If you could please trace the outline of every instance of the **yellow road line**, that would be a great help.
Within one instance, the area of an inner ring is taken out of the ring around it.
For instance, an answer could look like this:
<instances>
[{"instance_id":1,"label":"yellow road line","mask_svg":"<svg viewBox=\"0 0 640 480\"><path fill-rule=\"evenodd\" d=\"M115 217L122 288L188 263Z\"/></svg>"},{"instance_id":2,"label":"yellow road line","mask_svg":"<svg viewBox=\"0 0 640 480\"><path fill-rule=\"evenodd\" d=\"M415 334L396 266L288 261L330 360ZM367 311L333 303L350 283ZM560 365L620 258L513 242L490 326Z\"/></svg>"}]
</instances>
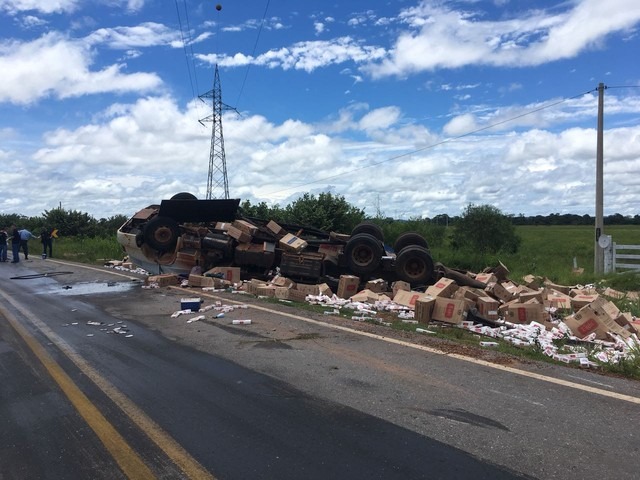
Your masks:
<instances>
[{"instance_id":1,"label":"yellow road line","mask_svg":"<svg viewBox=\"0 0 640 480\"><path fill-rule=\"evenodd\" d=\"M46 369L54 380L107 449L127 477L138 479L155 479L154 475L141 459L133 450L126 441L82 392L71 379L35 339L6 308L0 305L0 311Z\"/></svg>"},{"instance_id":2,"label":"yellow road line","mask_svg":"<svg viewBox=\"0 0 640 480\"><path fill-rule=\"evenodd\" d=\"M605 390L578 383L539 374L462 355L453 353L449 353L442 350L401 340L328 323L256 305L251 303L249 307L262 311L283 316L332 329L346 332L426 352L453 358L466 362L518 375L591 393L640 405L640 398L630 395ZM244 304L245 302L237 301L203 292L202 295L214 299L237 304ZM180 287L168 287L172 289L180 290Z\"/></svg>"},{"instance_id":3,"label":"yellow road line","mask_svg":"<svg viewBox=\"0 0 640 480\"><path fill-rule=\"evenodd\" d=\"M78 354L74 351L72 347L53 331L43 322L8 295L0 290L0 295L22 313L88 377L161 449L189 478L207 480L215 480L214 476L196 460L176 441L125 395L103 377L94 369ZM7 310L0 306L0 312L4 313ZM143 476L134 476L130 478L148 478ZM31 340L41 349L40 345L33 339ZM15 320L20 329L25 329Z\"/></svg>"}]
</instances>

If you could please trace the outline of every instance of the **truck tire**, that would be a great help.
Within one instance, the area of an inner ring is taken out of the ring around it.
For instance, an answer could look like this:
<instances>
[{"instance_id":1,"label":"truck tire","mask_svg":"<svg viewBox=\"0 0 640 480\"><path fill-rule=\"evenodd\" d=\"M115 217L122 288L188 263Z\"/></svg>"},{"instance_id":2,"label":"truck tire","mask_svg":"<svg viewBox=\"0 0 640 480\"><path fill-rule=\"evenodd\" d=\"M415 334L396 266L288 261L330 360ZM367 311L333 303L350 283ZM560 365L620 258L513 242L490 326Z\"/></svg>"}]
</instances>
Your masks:
<instances>
[{"instance_id":1,"label":"truck tire","mask_svg":"<svg viewBox=\"0 0 640 480\"><path fill-rule=\"evenodd\" d=\"M188 192L181 192L176 194L171 197L171 200L197 200L196 196Z\"/></svg>"},{"instance_id":2,"label":"truck tire","mask_svg":"<svg viewBox=\"0 0 640 480\"><path fill-rule=\"evenodd\" d=\"M419 246L429 250L428 244L426 240L423 236L416 232L405 232L398 237L395 242L393 247L395 252L398 253L406 247L411 246Z\"/></svg>"},{"instance_id":3,"label":"truck tire","mask_svg":"<svg viewBox=\"0 0 640 480\"><path fill-rule=\"evenodd\" d=\"M352 230L351 235L352 237L363 233L368 234L374 237L380 241L380 242L384 242L384 235L381 227L373 222L361 222Z\"/></svg>"},{"instance_id":4,"label":"truck tire","mask_svg":"<svg viewBox=\"0 0 640 480\"><path fill-rule=\"evenodd\" d=\"M360 233L351 237L348 241L344 250L349 270L358 275L363 275L371 273L379 267L384 249L379 239L372 235L367 233Z\"/></svg>"},{"instance_id":5,"label":"truck tire","mask_svg":"<svg viewBox=\"0 0 640 480\"><path fill-rule=\"evenodd\" d=\"M428 250L423 247L414 245L403 248L398 255L397 253L395 267L398 278L411 284L427 284L433 279L434 273L434 264L431 256Z\"/></svg>"},{"instance_id":6,"label":"truck tire","mask_svg":"<svg viewBox=\"0 0 640 480\"><path fill-rule=\"evenodd\" d=\"M159 251L166 252L174 249L178 238L179 228L176 221L167 217L157 216L148 221L144 228L144 241L152 248Z\"/></svg>"}]
</instances>

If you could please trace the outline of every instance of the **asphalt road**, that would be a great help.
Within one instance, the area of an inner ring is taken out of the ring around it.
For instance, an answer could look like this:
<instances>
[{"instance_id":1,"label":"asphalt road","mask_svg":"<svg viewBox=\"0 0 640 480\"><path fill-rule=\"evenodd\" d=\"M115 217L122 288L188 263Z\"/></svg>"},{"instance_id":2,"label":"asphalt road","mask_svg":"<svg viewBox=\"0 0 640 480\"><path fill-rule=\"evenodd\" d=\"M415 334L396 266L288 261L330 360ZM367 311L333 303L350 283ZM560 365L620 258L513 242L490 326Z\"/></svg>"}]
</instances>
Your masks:
<instances>
[{"instance_id":1,"label":"asphalt road","mask_svg":"<svg viewBox=\"0 0 640 480\"><path fill-rule=\"evenodd\" d=\"M638 383L568 368L534 364L473 362L432 351L433 345L417 335L398 335L379 327L327 317L234 294L207 295L195 290L143 289L133 274L36 259L16 265L0 264L0 479L125 478L177 478L264 479L363 478L637 478L640 389ZM218 301L226 305L249 304L220 318L207 311L204 320L186 323L197 315L170 316L179 309L181 297L201 296L206 306ZM231 325L232 319L251 319L251 325Z\"/></svg>"}]
</instances>

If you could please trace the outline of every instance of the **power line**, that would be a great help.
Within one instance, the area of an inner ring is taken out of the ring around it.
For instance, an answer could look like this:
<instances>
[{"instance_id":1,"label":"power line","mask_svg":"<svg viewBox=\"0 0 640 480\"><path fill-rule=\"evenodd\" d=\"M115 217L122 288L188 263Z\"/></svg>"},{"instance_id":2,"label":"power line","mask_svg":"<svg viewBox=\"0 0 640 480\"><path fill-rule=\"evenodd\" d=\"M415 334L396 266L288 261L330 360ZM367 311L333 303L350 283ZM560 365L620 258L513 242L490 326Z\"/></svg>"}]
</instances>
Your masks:
<instances>
[{"instance_id":1,"label":"power line","mask_svg":"<svg viewBox=\"0 0 640 480\"><path fill-rule=\"evenodd\" d=\"M270 0L267 0L266 6L263 15L260 25L258 29L258 33L254 45L251 56L255 58L255 53L257 49L258 44L265 20L270 4ZM238 106L246 83L251 63L248 63L238 96L236 103L236 106Z\"/></svg>"},{"instance_id":2,"label":"power line","mask_svg":"<svg viewBox=\"0 0 640 480\"><path fill-rule=\"evenodd\" d=\"M190 85L191 87L193 99L197 97L193 82L191 71L191 66L189 61L189 57L187 51L187 44L185 40L181 18L179 9L178 0L175 0L176 9L181 36L187 67ZM186 3L185 5L185 14L186 12Z\"/></svg>"},{"instance_id":3,"label":"power line","mask_svg":"<svg viewBox=\"0 0 640 480\"><path fill-rule=\"evenodd\" d=\"M298 188L304 187L337 178L349 175L353 173L374 167L428 150L493 128L513 121L566 102L598 90L598 87L585 92L539 107L518 115L488 125L456 136L450 137L438 142L398 155L364 166L360 167L338 174L327 176L316 180L291 187L267 193L267 196L276 194Z\"/></svg>"},{"instance_id":4,"label":"power line","mask_svg":"<svg viewBox=\"0 0 640 480\"><path fill-rule=\"evenodd\" d=\"M189 41L189 46L191 54L191 58L193 66L195 83L196 87L196 92L199 92L198 80L197 79L197 74L194 60L195 56L193 50L193 43L191 35L191 30L189 18L188 13L188 9L186 4L186 0L183 0L185 11L185 16L187 24L188 37ZM195 100L195 94L194 97Z\"/></svg>"}]
</instances>

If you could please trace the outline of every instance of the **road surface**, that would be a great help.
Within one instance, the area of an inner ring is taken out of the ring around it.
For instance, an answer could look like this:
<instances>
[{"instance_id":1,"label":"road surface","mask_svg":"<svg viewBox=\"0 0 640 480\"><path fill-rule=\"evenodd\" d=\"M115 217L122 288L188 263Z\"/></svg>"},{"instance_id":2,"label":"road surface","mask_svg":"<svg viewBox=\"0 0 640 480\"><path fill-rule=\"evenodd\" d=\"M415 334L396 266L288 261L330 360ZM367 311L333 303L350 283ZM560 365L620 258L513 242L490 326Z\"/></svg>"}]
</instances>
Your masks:
<instances>
[{"instance_id":1,"label":"road surface","mask_svg":"<svg viewBox=\"0 0 640 480\"><path fill-rule=\"evenodd\" d=\"M640 389L636 382L546 364L492 363L440 353L417 335L393 334L387 329L334 318L234 294L209 295L195 290L143 289L136 274L38 259L0 267L0 479L125 478L313 479L318 478L381 479L464 478L637 478ZM183 297L203 297L204 304L247 305L217 318L212 310L201 320L189 323L197 314L172 317ZM232 325L232 319L251 319L251 325Z\"/></svg>"}]
</instances>

